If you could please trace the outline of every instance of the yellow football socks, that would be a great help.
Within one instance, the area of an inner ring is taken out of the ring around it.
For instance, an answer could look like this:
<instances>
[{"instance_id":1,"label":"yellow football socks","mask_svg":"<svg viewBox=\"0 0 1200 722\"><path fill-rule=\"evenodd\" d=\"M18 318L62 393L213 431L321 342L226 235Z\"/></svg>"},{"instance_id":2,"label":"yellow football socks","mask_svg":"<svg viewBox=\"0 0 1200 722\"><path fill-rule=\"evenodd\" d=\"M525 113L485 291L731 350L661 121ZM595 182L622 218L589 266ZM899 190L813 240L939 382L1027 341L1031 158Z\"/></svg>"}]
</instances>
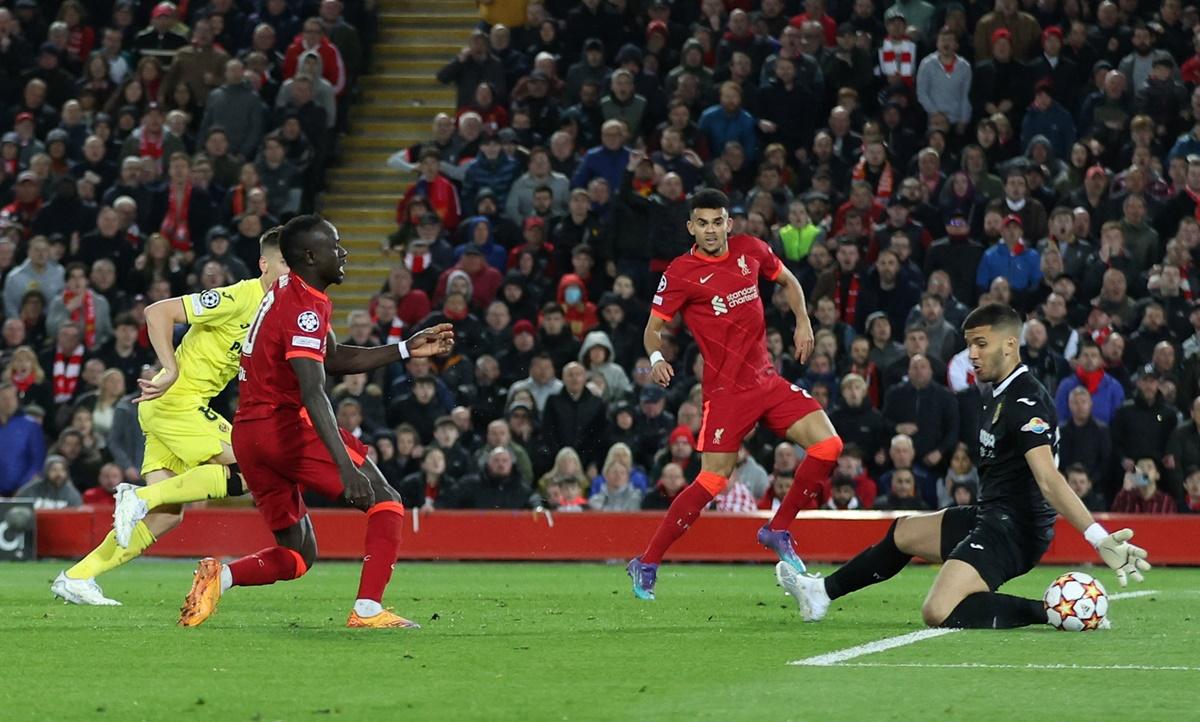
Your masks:
<instances>
[{"instance_id":1,"label":"yellow football socks","mask_svg":"<svg viewBox=\"0 0 1200 722\"><path fill-rule=\"evenodd\" d=\"M137 557L146 549L157 541L144 522L139 522L133 530L129 546L123 550L116 544L115 532L110 531L100 545L66 572L67 576L74 579L84 579L98 576L123 564Z\"/></svg>"},{"instance_id":2,"label":"yellow football socks","mask_svg":"<svg viewBox=\"0 0 1200 722\"><path fill-rule=\"evenodd\" d=\"M147 485L136 490L137 496L144 501L151 510L163 505L178 504L223 498L228 495L226 467L218 464L205 464L158 483Z\"/></svg>"}]
</instances>

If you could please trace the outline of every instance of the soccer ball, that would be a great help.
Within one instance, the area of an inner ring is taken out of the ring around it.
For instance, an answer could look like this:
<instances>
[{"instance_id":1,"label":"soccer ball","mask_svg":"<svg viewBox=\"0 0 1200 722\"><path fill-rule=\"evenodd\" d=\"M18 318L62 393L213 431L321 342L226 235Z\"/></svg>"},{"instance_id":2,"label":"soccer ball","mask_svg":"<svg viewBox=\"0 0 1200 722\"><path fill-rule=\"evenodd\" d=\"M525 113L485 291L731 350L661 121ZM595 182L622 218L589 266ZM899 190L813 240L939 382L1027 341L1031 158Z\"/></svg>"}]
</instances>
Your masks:
<instances>
[{"instance_id":1,"label":"soccer ball","mask_svg":"<svg viewBox=\"0 0 1200 722\"><path fill-rule=\"evenodd\" d=\"M1101 583L1090 575L1075 570L1058 577L1045 592L1043 600L1049 624L1057 629L1065 631L1090 631L1100 628L1107 614L1108 600L1106 592Z\"/></svg>"}]
</instances>

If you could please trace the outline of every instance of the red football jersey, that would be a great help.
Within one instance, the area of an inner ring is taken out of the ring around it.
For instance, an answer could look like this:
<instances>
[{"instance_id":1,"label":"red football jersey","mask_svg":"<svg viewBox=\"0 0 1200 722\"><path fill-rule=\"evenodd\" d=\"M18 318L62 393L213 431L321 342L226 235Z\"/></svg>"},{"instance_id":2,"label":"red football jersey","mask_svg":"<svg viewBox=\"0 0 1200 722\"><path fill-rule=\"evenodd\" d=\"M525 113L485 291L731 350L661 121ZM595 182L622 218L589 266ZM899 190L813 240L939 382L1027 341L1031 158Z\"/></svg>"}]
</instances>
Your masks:
<instances>
[{"instance_id":1,"label":"red football jersey","mask_svg":"<svg viewBox=\"0 0 1200 722\"><path fill-rule=\"evenodd\" d=\"M706 396L757 388L765 377L776 375L765 345L765 320L758 287L760 275L774 282L782 269L782 264L765 242L748 234L729 237L728 252L717 259L697 254L695 249L673 260L666 269L654 296L651 313L668 321L681 310L684 322L697 341L704 360L703 390Z\"/></svg>"},{"instance_id":2,"label":"red football jersey","mask_svg":"<svg viewBox=\"0 0 1200 722\"><path fill-rule=\"evenodd\" d=\"M332 305L327 295L311 287L298 277L292 278L289 274L281 276L264 297L242 347L240 379L240 403L234 421L270 418L282 411L298 415L303 408L297 378L288 360L297 357L310 358L324 364Z\"/></svg>"}]
</instances>

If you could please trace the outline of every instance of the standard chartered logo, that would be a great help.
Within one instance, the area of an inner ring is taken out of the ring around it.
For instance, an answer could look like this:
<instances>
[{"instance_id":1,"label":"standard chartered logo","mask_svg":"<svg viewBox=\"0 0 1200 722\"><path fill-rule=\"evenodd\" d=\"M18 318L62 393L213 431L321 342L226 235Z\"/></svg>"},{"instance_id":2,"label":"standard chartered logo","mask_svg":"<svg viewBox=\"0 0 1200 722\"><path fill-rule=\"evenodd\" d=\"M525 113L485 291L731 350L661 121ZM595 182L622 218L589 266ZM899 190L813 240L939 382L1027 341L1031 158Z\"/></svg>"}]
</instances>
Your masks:
<instances>
[{"instance_id":1,"label":"standard chartered logo","mask_svg":"<svg viewBox=\"0 0 1200 722\"><path fill-rule=\"evenodd\" d=\"M724 297L718 295L714 295L711 300L713 310L715 317L728 313L730 309L751 301L758 299L759 295L757 286L750 286L734 292Z\"/></svg>"},{"instance_id":2,"label":"standard chartered logo","mask_svg":"<svg viewBox=\"0 0 1200 722\"><path fill-rule=\"evenodd\" d=\"M711 304L713 309L714 315L719 316L728 313L728 308L723 298L718 295L714 295L711 300Z\"/></svg>"}]
</instances>

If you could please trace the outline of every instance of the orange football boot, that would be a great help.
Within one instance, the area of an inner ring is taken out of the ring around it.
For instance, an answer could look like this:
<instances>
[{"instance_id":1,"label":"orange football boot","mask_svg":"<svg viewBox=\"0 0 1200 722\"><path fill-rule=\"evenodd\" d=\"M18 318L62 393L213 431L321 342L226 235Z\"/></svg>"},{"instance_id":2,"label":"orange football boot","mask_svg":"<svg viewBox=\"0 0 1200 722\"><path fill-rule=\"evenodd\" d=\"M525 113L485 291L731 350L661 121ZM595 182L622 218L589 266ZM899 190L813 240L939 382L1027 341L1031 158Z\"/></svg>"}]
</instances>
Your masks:
<instances>
[{"instance_id":1,"label":"orange football boot","mask_svg":"<svg viewBox=\"0 0 1200 722\"><path fill-rule=\"evenodd\" d=\"M348 618L346 626L350 628L393 628L420 629L420 625L412 621L399 616L387 608L378 614L367 617L360 616L356 611L352 611Z\"/></svg>"},{"instance_id":2,"label":"orange football boot","mask_svg":"<svg viewBox=\"0 0 1200 722\"><path fill-rule=\"evenodd\" d=\"M205 558L200 561L194 575L193 583L182 607L178 624L185 627L195 627L206 621L215 611L221 595L221 564L213 558Z\"/></svg>"}]
</instances>

